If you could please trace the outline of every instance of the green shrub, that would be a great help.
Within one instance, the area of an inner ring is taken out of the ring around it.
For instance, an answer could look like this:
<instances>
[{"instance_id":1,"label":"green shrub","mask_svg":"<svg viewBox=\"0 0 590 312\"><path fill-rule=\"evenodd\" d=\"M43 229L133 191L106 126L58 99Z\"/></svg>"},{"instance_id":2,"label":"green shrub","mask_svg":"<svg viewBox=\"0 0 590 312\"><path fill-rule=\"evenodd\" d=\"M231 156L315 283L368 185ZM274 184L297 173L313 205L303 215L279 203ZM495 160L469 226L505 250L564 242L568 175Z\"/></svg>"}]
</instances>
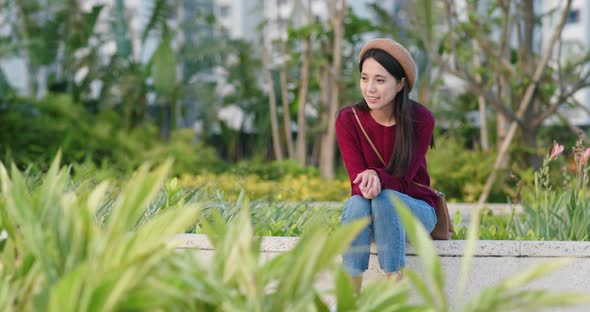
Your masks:
<instances>
[{"instance_id":1,"label":"green shrub","mask_svg":"<svg viewBox=\"0 0 590 312\"><path fill-rule=\"evenodd\" d=\"M195 187L199 188L204 187L213 192L219 191L225 194L226 198L234 200L243 189L248 197L257 200L264 200L268 202L285 201L290 202L313 201L341 201L347 199L350 194L350 185L348 180L325 179L318 177L303 175L294 176L286 175L274 180L263 179L257 175L237 175L228 173L218 174L212 174L208 173L197 175L182 175L178 181L182 186L191 188Z\"/></svg>"},{"instance_id":2,"label":"green shrub","mask_svg":"<svg viewBox=\"0 0 590 312\"><path fill-rule=\"evenodd\" d=\"M483 240L542 240L544 237L536 237L532 231L524 233L526 235L521 235L515 231L515 223L517 218L521 217L520 214L513 213L511 214L494 214L492 210L488 208L484 208L480 213L479 234L478 239ZM455 233L452 238L464 240L467 236L468 227L462 223L462 215L457 211L453 217L453 222L455 230Z\"/></svg>"},{"instance_id":3,"label":"green shrub","mask_svg":"<svg viewBox=\"0 0 590 312\"><path fill-rule=\"evenodd\" d=\"M169 158L174 159L174 165L172 171L172 175L177 176L188 173L203 173L212 171L214 172L219 170L225 166L222 161L218 156L214 148L206 145L202 142L194 143L194 132L189 129L181 129L173 132L169 141L165 143L160 142L151 146L143 157L138 158L142 161L150 161L156 163L160 163Z\"/></svg>"},{"instance_id":4,"label":"green shrub","mask_svg":"<svg viewBox=\"0 0 590 312\"><path fill-rule=\"evenodd\" d=\"M492 151L486 153L479 151L475 151L465 148L463 143L455 138L442 136L437 138L436 148L429 150L427 154L428 170L431 180L431 185L435 188L445 193L448 200L452 202L476 202L482 191L486 181L491 172L496 154ZM494 186L488 200L490 202L506 202L506 194L501 186L505 179L506 175L501 172L498 177L498 181Z\"/></svg>"},{"instance_id":5,"label":"green shrub","mask_svg":"<svg viewBox=\"0 0 590 312\"><path fill-rule=\"evenodd\" d=\"M31 167L41 171L46 170L53 156L60 150L66 163L92 163L103 168L109 167L125 173L130 173L145 161L160 163L170 156L176 160L172 173L176 175L183 173L197 173L221 166L221 162L213 148L200 143L193 143L194 135L191 130L179 130L173 132L168 142L163 142L159 137L158 131L152 124L144 123L132 129L126 129L118 115L114 111L104 110L96 116L85 111L82 106L72 102L71 96L63 94L50 94L38 102L23 100L3 103L0 107L0 146L0 158L7 162L15 162L19 168Z\"/></svg>"},{"instance_id":6,"label":"green shrub","mask_svg":"<svg viewBox=\"0 0 590 312\"><path fill-rule=\"evenodd\" d=\"M240 176L244 176L255 175L264 180L280 180L286 176L291 176L295 177L304 175L311 177L319 177L319 169L315 167L303 167L291 160L280 161L272 161L272 162L257 160L244 160L238 162L236 165L231 167L227 172Z\"/></svg>"}]
</instances>

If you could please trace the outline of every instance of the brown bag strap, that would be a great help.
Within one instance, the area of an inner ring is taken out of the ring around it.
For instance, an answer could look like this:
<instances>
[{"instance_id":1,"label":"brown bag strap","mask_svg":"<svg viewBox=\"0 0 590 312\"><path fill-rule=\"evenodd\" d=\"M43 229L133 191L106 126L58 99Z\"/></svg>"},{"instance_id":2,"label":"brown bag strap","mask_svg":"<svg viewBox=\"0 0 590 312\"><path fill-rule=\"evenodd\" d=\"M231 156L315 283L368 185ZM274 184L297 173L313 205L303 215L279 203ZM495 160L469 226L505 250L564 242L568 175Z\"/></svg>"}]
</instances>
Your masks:
<instances>
[{"instance_id":1,"label":"brown bag strap","mask_svg":"<svg viewBox=\"0 0 590 312\"><path fill-rule=\"evenodd\" d=\"M383 158L370 138L364 128L362 124L354 107L353 106L352 110L356 119L356 120L359 125L359 126L365 137L376 154L384 166L387 167L387 165L384 160Z\"/></svg>"},{"instance_id":2,"label":"brown bag strap","mask_svg":"<svg viewBox=\"0 0 590 312\"><path fill-rule=\"evenodd\" d=\"M366 131L363 126L354 107L352 107L352 110L354 114L356 120L362 132L372 148L384 166L387 167L387 165ZM431 191L444 196L442 193L435 190L430 187L423 184L412 181L413 184L430 189Z\"/></svg>"}]
</instances>

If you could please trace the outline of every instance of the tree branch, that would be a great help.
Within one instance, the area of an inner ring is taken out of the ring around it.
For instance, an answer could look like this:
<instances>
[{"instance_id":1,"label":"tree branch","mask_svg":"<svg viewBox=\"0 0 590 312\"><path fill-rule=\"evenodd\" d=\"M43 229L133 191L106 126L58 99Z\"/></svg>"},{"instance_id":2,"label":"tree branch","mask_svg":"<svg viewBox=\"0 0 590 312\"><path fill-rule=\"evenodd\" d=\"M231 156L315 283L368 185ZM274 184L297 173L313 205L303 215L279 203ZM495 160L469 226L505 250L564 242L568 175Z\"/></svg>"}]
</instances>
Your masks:
<instances>
[{"instance_id":1,"label":"tree branch","mask_svg":"<svg viewBox=\"0 0 590 312\"><path fill-rule=\"evenodd\" d=\"M486 101L503 114L511 121L516 122L521 126L525 126L524 121L516 115L514 111L507 105L506 105L496 97L495 97L491 91L485 91L485 87L482 83L478 83L477 80L464 69L455 68L451 68L448 62L443 59L439 54L433 51L432 47L428 41L424 40L425 48L435 63L448 73L453 75L461 79L466 83L468 88L474 92L483 95Z\"/></svg>"},{"instance_id":2,"label":"tree branch","mask_svg":"<svg viewBox=\"0 0 590 312\"><path fill-rule=\"evenodd\" d=\"M446 21L447 19L449 45L452 51L456 51L456 42L453 30L454 20L454 15L452 7L453 3L449 0L444 0L445 13ZM455 56L455 54L451 54L451 63L453 67L456 67L457 62ZM424 38L424 41L427 42L429 41L428 38Z\"/></svg>"},{"instance_id":3,"label":"tree branch","mask_svg":"<svg viewBox=\"0 0 590 312\"><path fill-rule=\"evenodd\" d=\"M492 62L493 60L504 69L507 70L510 76L514 76L517 74L514 67L506 58L502 57L503 48L502 47L503 42L498 50L497 46L496 48L491 40L486 36L480 34L484 33L482 29L482 24L477 21L473 21L475 28L466 28L465 33L469 36L476 39L479 45L486 54L493 56ZM469 14L476 14L477 6L469 5L468 6L470 10ZM507 15L505 19L504 27L508 28L510 20ZM507 29L503 29L503 34L507 33ZM498 70L498 73L502 73L502 71ZM508 3L508 8L510 7L510 3ZM508 37L509 36L505 36L501 38ZM501 9L504 11L504 8Z\"/></svg>"},{"instance_id":4,"label":"tree branch","mask_svg":"<svg viewBox=\"0 0 590 312\"><path fill-rule=\"evenodd\" d=\"M510 38L509 33L510 26L512 23L511 13L510 10L512 3L512 1L508 0L506 2L500 1L501 8L505 16L503 25L502 26L502 33L501 37L502 39L500 43L500 47L499 52L500 50L501 55L506 55L509 47L508 43Z\"/></svg>"},{"instance_id":5,"label":"tree branch","mask_svg":"<svg viewBox=\"0 0 590 312\"><path fill-rule=\"evenodd\" d=\"M533 122L533 124L542 122L544 120L549 117L556 112L560 105L567 101L577 92L585 88L590 87L590 81L587 81L584 83L577 84L577 85L567 92L562 94L554 101L550 104L549 108L539 115Z\"/></svg>"},{"instance_id":6,"label":"tree branch","mask_svg":"<svg viewBox=\"0 0 590 312\"><path fill-rule=\"evenodd\" d=\"M556 27L554 29L547 46L543 54L540 62L538 63L531 82L527 88L523 98L522 99L517 114L518 118L522 118L528 107L531 102L534 91L537 87L543 72L552 53L553 48L565 24L571 6L572 0L567 0L566 6L562 13L560 20ZM508 151L508 149L517 130L517 123L512 121L509 131L498 152L498 155L491 173L487 180L476 207L481 208L488 197L497 174L497 172L501 165Z\"/></svg>"}]
</instances>

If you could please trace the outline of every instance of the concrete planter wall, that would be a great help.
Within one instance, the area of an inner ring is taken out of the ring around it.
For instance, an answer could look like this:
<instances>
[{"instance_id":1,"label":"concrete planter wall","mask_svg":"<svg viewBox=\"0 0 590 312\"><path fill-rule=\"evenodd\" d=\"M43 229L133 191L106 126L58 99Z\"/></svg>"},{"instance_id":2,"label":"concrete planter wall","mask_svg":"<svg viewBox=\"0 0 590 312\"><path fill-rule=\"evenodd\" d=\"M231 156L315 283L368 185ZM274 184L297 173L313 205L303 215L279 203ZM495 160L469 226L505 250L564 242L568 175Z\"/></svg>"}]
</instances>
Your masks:
<instances>
[{"instance_id":1,"label":"concrete planter wall","mask_svg":"<svg viewBox=\"0 0 590 312\"><path fill-rule=\"evenodd\" d=\"M514 274L556 258L573 258L573 262L568 266L533 283L531 287L586 293L590 294L590 242L558 242L528 241L478 241L465 292L465 298L470 298L488 286L494 285L499 281ZM449 299L454 300L456 296L456 286L461 269L461 259L465 245L465 241L458 240L454 241L434 241L446 274L446 291ZM204 260L208 259L214 251L206 236L195 234L181 234L176 237L174 242L179 249L197 249ZM263 257L267 259L291 249L297 244L298 237L263 237L262 246ZM378 279L383 279L384 275L378 270L379 266L375 248L372 246L369 269L364 276L366 282ZM408 244L407 249L407 266L420 271L420 263L413 248ZM318 287L331 287L331 282L328 277L318 281ZM567 309L567 311L590 311L590 305Z\"/></svg>"}]
</instances>

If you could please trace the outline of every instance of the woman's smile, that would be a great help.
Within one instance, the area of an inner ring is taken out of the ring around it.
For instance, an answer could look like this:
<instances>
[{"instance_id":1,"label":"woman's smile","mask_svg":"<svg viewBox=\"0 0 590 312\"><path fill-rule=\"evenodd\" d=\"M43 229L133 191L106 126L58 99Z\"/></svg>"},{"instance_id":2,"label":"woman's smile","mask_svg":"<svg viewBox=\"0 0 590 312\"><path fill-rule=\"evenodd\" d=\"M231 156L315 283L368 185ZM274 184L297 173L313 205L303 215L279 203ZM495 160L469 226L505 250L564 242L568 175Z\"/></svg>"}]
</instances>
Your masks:
<instances>
[{"instance_id":1,"label":"woman's smile","mask_svg":"<svg viewBox=\"0 0 590 312\"><path fill-rule=\"evenodd\" d=\"M365 101L366 99L367 103L373 104L377 102L379 99L379 97L371 96L366 96Z\"/></svg>"}]
</instances>

